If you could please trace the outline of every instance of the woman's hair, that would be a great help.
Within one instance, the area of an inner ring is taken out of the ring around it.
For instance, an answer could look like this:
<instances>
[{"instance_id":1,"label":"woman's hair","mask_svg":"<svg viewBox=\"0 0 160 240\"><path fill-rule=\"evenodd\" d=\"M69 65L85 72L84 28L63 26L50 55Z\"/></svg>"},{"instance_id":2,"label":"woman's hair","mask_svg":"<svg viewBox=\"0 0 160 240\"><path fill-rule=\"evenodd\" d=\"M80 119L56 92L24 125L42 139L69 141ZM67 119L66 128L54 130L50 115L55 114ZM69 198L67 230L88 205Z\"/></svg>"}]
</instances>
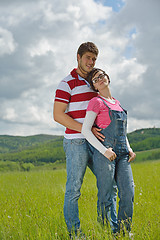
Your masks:
<instances>
[{"instance_id":1,"label":"woman's hair","mask_svg":"<svg viewBox=\"0 0 160 240\"><path fill-rule=\"evenodd\" d=\"M93 84L92 80L97 73L101 71L102 73L106 75L109 81L110 84L110 79L108 75L109 74L106 74L104 70L97 68L93 68L92 70L88 75L86 79L89 83L91 87L94 91L98 92L98 90L96 90Z\"/></svg>"},{"instance_id":2,"label":"woman's hair","mask_svg":"<svg viewBox=\"0 0 160 240\"><path fill-rule=\"evenodd\" d=\"M96 55L97 57L99 52L97 47L94 43L90 42L84 42L86 43L82 43L79 47L77 53L78 54L79 54L81 58L86 52L90 52Z\"/></svg>"}]
</instances>

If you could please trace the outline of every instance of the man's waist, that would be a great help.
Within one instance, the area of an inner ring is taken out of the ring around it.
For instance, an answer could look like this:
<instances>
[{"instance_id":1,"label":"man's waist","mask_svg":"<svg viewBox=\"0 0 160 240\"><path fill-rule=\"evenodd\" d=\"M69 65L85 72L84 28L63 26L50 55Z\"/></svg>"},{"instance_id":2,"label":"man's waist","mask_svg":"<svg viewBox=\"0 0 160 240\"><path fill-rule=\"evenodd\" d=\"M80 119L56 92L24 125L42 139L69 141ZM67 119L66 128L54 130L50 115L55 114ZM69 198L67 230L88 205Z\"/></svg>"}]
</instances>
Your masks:
<instances>
[{"instance_id":1,"label":"man's waist","mask_svg":"<svg viewBox=\"0 0 160 240\"><path fill-rule=\"evenodd\" d=\"M83 138L84 140L85 136L84 138L83 134L80 133L75 131L75 133L67 133L65 132L64 136L66 139L70 139Z\"/></svg>"}]
</instances>

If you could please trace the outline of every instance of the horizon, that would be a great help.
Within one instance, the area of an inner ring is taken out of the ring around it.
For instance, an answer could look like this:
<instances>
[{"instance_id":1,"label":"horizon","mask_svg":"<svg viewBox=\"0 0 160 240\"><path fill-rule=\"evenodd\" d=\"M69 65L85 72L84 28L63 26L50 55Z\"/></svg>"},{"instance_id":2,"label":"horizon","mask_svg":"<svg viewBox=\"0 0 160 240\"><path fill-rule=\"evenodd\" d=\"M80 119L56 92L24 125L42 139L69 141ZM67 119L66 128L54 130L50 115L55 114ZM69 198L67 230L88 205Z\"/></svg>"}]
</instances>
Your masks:
<instances>
[{"instance_id":1,"label":"horizon","mask_svg":"<svg viewBox=\"0 0 160 240\"><path fill-rule=\"evenodd\" d=\"M0 136L4 136L19 137L29 137L43 135L51 136L64 137L64 135L58 135L52 134L38 133L40 134L26 135L14 135L4 134L0 134ZM151 129L160 129L160 128L154 126L150 128L144 128L133 130L135 131L127 132L127 134L129 134L137 131L141 131Z\"/></svg>"}]
</instances>

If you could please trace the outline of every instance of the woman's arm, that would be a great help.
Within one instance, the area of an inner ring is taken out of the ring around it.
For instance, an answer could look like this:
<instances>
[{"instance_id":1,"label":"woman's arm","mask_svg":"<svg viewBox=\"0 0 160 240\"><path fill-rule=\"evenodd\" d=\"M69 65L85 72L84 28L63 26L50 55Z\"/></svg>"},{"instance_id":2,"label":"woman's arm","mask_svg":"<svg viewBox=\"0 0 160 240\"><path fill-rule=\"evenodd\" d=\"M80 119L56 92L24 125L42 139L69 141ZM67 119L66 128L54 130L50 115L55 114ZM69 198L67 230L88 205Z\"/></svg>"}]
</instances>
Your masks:
<instances>
[{"instance_id":1,"label":"woman's arm","mask_svg":"<svg viewBox=\"0 0 160 240\"><path fill-rule=\"evenodd\" d=\"M98 114L92 111L87 111L86 114L82 128L82 133L90 144L93 146L99 151L103 154L104 154L107 149L95 136L92 132L92 128L97 115Z\"/></svg>"},{"instance_id":2,"label":"woman's arm","mask_svg":"<svg viewBox=\"0 0 160 240\"><path fill-rule=\"evenodd\" d=\"M136 156L136 154L135 154L130 146L129 142L127 137L126 136L126 141L129 152L129 155L130 157L128 162L130 162L134 160Z\"/></svg>"},{"instance_id":3,"label":"woman's arm","mask_svg":"<svg viewBox=\"0 0 160 240\"><path fill-rule=\"evenodd\" d=\"M132 148L131 148L127 137L126 136L126 141L127 147L129 152L133 152Z\"/></svg>"},{"instance_id":4,"label":"woman's arm","mask_svg":"<svg viewBox=\"0 0 160 240\"><path fill-rule=\"evenodd\" d=\"M82 133L90 144L111 161L115 159L116 158L116 154L113 152L111 148L107 149L95 136L92 132L92 128L97 115L98 114L92 111L87 111L84 122L82 128Z\"/></svg>"}]
</instances>

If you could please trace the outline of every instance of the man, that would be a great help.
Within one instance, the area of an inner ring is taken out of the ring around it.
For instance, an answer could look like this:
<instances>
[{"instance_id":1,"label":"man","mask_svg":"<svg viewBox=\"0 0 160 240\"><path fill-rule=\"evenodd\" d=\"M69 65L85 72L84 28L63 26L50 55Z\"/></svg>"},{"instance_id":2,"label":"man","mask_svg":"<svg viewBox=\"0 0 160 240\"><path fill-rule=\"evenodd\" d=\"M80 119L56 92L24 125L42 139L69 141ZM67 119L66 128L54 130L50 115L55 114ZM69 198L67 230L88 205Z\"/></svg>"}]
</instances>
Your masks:
<instances>
[{"instance_id":1,"label":"man","mask_svg":"<svg viewBox=\"0 0 160 240\"><path fill-rule=\"evenodd\" d=\"M66 156L66 161L67 177L65 197L64 204L64 215L67 226L70 236L73 230L77 236L77 232L80 228L80 224L78 206L78 200L80 196L80 191L87 165L88 165L91 157L91 152L90 152L88 143L84 137L81 133L82 124L85 116L89 100L98 94L90 88L89 84L85 79L94 66L98 55L98 49L94 43L90 42L86 42L81 44L77 52L77 59L78 65L77 69L73 69L69 75L64 79L60 83L56 91L54 106L54 120L59 123L66 127L64 138L64 149ZM96 137L103 141L104 136L100 133L100 129L94 128L91 129Z\"/></svg>"}]
</instances>

